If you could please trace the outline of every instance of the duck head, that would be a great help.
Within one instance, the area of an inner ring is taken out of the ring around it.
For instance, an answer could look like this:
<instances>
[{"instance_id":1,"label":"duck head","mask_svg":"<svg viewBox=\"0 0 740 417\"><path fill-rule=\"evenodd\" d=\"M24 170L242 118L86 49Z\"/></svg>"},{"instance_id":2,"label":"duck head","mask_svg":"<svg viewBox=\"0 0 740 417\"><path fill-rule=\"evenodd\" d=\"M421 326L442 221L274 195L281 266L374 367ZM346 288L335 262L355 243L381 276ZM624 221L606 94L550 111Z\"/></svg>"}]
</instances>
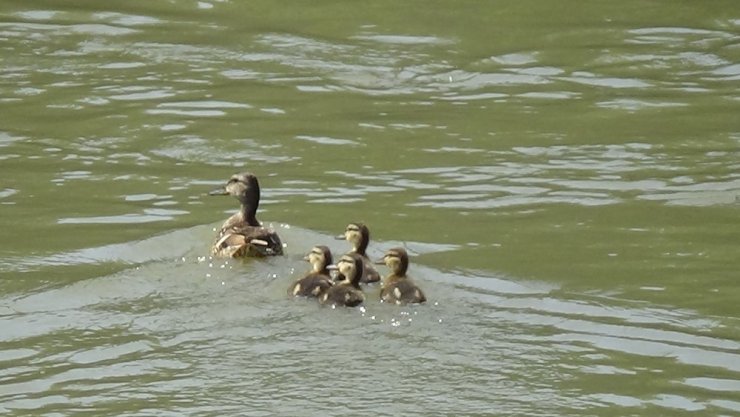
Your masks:
<instances>
[{"instance_id":1,"label":"duck head","mask_svg":"<svg viewBox=\"0 0 740 417\"><path fill-rule=\"evenodd\" d=\"M209 195L230 195L239 200L242 206L242 213L248 224L258 226L259 224L255 217L257 209L259 205L260 197L260 187L257 177L251 173L240 173L231 176L228 182L222 187L210 192Z\"/></svg>"},{"instance_id":2,"label":"duck head","mask_svg":"<svg viewBox=\"0 0 740 417\"><path fill-rule=\"evenodd\" d=\"M346 228L344 234L336 236L337 239L346 240L352 245L354 252L364 255L368 245L370 237L369 229L363 223L349 223Z\"/></svg>"},{"instance_id":3,"label":"duck head","mask_svg":"<svg viewBox=\"0 0 740 417\"><path fill-rule=\"evenodd\" d=\"M388 250L385 254L381 261L376 263L384 264L390 268L394 275L401 277L405 275L407 271L409 262L407 251L405 249L398 247L400 248L393 248Z\"/></svg>"},{"instance_id":4,"label":"duck head","mask_svg":"<svg viewBox=\"0 0 740 417\"><path fill-rule=\"evenodd\" d=\"M346 280L353 286L359 288L359 284L363 273L363 259L358 253L351 253L343 256L336 265L340 276L338 280L341 282Z\"/></svg>"},{"instance_id":5,"label":"duck head","mask_svg":"<svg viewBox=\"0 0 740 417\"><path fill-rule=\"evenodd\" d=\"M327 268L333 261L332 255L330 250L327 246L319 245L312 248L311 252L308 253L303 259L307 261L312 265L312 270L315 272L328 272Z\"/></svg>"}]
</instances>

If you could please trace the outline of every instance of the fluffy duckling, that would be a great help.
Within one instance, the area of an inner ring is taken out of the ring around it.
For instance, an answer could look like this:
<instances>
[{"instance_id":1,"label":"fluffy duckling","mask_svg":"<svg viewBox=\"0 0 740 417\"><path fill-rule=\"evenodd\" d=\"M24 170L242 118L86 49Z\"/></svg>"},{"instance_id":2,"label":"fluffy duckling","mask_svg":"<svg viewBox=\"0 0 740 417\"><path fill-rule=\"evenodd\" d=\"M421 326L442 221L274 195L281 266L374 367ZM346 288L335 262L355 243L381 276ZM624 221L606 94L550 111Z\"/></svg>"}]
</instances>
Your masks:
<instances>
[{"instance_id":1,"label":"fluffy duckling","mask_svg":"<svg viewBox=\"0 0 740 417\"><path fill-rule=\"evenodd\" d=\"M292 284L288 291L289 296L318 297L319 294L328 290L334 283L330 275L328 267L333 262L332 255L328 247L322 245L313 247L311 251L304 259L308 261L312 266L311 271L304 277L298 280Z\"/></svg>"},{"instance_id":2,"label":"fluffy duckling","mask_svg":"<svg viewBox=\"0 0 740 417\"><path fill-rule=\"evenodd\" d=\"M253 256L257 257L283 255L282 241L274 230L263 227L256 218L256 214L260 198L260 187L256 176L250 173L241 173L233 175L224 187L210 192L210 195L232 195L242 204L240 210L225 221L218 233L211 250L213 256L226 257L234 257Z\"/></svg>"},{"instance_id":3,"label":"fluffy duckling","mask_svg":"<svg viewBox=\"0 0 740 417\"><path fill-rule=\"evenodd\" d=\"M380 298L382 302L401 304L423 303L427 299L422 291L406 274L409 263L408 255L405 249L401 248L392 248L386 252L383 258L379 263L383 263L389 267L391 272L383 281L380 292Z\"/></svg>"},{"instance_id":4,"label":"fluffy duckling","mask_svg":"<svg viewBox=\"0 0 740 417\"><path fill-rule=\"evenodd\" d=\"M320 304L329 305L353 307L357 306L363 303L365 297L359 285L363 269L363 260L361 256L355 253L351 253L343 256L337 264L338 274L337 279L337 283L318 296Z\"/></svg>"},{"instance_id":5,"label":"fluffy duckling","mask_svg":"<svg viewBox=\"0 0 740 417\"><path fill-rule=\"evenodd\" d=\"M363 271L360 283L374 283L380 281L381 277L379 273L375 269L366 254L366 250L369 243L370 237L369 229L363 223L349 223L346 228L344 234L338 236L335 238L347 240L352 246L350 253L355 253L361 256L363 260Z\"/></svg>"}]
</instances>

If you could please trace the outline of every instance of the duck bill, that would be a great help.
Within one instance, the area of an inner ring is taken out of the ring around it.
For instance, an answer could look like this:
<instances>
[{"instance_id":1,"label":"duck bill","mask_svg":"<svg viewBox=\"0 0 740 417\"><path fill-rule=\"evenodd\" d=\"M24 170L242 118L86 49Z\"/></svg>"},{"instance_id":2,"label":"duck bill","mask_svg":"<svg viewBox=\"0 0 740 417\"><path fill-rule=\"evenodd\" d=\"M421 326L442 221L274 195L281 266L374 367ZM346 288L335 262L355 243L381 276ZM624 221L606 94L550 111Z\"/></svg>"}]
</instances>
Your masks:
<instances>
[{"instance_id":1,"label":"duck bill","mask_svg":"<svg viewBox=\"0 0 740 417\"><path fill-rule=\"evenodd\" d=\"M335 238L337 240L345 240L346 238L345 234L340 234L342 235L336 235Z\"/></svg>"},{"instance_id":2,"label":"duck bill","mask_svg":"<svg viewBox=\"0 0 740 417\"><path fill-rule=\"evenodd\" d=\"M378 265L385 265L385 263L384 259L381 258L381 259L373 261L372 262L373 264Z\"/></svg>"},{"instance_id":3,"label":"duck bill","mask_svg":"<svg viewBox=\"0 0 740 417\"><path fill-rule=\"evenodd\" d=\"M338 270L338 266L333 264L329 265L327 265L326 268L331 271L335 271Z\"/></svg>"},{"instance_id":4,"label":"duck bill","mask_svg":"<svg viewBox=\"0 0 740 417\"><path fill-rule=\"evenodd\" d=\"M227 195L229 194L227 190L224 188L218 188L220 189L216 189L209 192L208 195L212 196Z\"/></svg>"}]
</instances>

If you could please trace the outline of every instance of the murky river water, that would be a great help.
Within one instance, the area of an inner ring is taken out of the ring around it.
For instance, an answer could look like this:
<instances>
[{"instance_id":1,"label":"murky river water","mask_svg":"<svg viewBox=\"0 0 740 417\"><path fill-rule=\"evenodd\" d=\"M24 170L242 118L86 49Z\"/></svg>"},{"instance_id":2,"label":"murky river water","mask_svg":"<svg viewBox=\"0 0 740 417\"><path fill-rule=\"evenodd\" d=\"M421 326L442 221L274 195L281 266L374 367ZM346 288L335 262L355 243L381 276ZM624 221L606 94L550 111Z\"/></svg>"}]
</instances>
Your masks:
<instances>
[{"instance_id":1,"label":"murky river water","mask_svg":"<svg viewBox=\"0 0 740 417\"><path fill-rule=\"evenodd\" d=\"M542 416L740 415L740 93L740 14L735 1L379 2L171 1L163 2L1 2L0 13L0 411L6 416L511 415ZM348 247L334 238L351 221L364 221L372 230L371 256L402 244L413 254L411 271L431 299L427 305L403 308L377 304L373 287L364 309L329 309L284 297L287 286L308 269L301 256L315 244L327 244L338 254ZM279 230L288 255L264 261L229 262L207 258L214 228L236 208L234 199L208 197L206 193L242 169L257 173L263 186L260 218Z\"/></svg>"}]
</instances>

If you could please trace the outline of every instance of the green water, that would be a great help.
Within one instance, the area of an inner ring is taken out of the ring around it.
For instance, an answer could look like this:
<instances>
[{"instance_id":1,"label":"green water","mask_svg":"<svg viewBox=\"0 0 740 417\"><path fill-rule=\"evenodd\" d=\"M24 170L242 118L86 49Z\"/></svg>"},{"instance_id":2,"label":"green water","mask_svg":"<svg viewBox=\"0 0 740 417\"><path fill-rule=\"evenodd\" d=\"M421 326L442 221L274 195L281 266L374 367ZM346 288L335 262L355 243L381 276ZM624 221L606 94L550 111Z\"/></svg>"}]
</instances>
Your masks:
<instances>
[{"instance_id":1,"label":"green water","mask_svg":"<svg viewBox=\"0 0 740 417\"><path fill-rule=\"evenodd\" d=\"M740 18L734 1L388 2L352 3L176 1L163 2L2 2L0 9L0 408L6 416L291 415L591 415L740 415L740 288L737 284L740 247ZM378 305L372 287L364 310L332 310L285 298L285 289L308 269L301 256L315 244L328 244L337 255L347 244L333 239L351 221L364 221L372 229L371 257L400 244L412 253L411 271L431 302L411 309ZM277 229L287 246L285 258L230 263L207 258L215 227L236 209L234 200L205 195L235 172L248 170L259 176L263 190L259 218Z\"/></svg>"}]
</instances>

